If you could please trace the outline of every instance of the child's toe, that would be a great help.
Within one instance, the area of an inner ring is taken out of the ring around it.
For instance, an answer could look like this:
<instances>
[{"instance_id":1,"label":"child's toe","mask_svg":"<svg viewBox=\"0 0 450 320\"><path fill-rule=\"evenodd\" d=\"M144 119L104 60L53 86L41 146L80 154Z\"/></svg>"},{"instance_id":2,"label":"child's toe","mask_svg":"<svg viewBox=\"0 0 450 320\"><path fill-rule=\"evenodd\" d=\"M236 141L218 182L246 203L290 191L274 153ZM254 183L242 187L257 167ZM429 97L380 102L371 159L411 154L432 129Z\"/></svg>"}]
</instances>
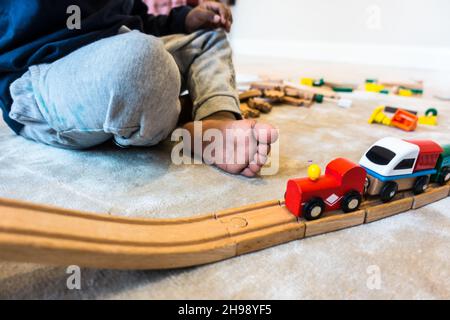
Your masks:
<instances>
[{"instance_id":1,"label":"child's toe","mask_svg":"<svg viewBox=\"0 0 450 320\"><path fill-rule=\"evenodd\" d=\"M254 162L253 162L251 163L250 163L248 167L252 172L256 174L259 173L262 167L262 166Z\"/></svg>"},{"instance_id":2,"label":"child's toe","mask_svg":"<svg viewBox=\"0 0 450 320\"><path fill-rule=\"evenodd\" d=\"M260 143L257 148L257 153L261 155L267 155L269 154L271 149L270 145L266 144L264 144Z\"/></svg>"},{"instance_id":3,"label":"child's toe","mask_svg":"<svg viewBox=\"0 0 450 320\"><path fill-rule=\"evenodd\" d=\"M241 173L241 175L242 175L246 177L250 177L249 178L257 176L256 175L256 173L255 173L251 170L248 168L244 169Z\"/></svg>"}]
</instances>

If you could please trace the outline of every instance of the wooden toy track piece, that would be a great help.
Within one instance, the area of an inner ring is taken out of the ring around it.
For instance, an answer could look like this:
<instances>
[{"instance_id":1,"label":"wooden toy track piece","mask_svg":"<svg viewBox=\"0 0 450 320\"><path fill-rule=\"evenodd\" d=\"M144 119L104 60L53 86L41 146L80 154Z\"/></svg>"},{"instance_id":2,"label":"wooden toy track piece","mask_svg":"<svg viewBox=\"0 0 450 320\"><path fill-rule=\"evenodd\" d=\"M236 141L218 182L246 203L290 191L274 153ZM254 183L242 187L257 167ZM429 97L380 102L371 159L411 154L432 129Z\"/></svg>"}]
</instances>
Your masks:
<instances>
[{"instance_id":1,"label":"wooden toy track piece","mask_svg":"<svg viewBox=\"0 0 450 320\"><path fill-rule=\"evenodd\" d=\"M135 219L85 213L77 211L31 204L19 201L0 198L0 260L58 265L78 265L82 267L117 269L166 269L186 267L211 263L306 237L322 234L371 222L432 203L449 196L450 185L438 187L432 186L426 193L415 196L407 192L399 193L397 199L389 203L385 204L376 199L364 201L359 211L347 214L330 212L321 219L314 221L299 220L287 210L282 201L271 201L190 218L174 219Z\"/></svg>"},{"instance_id":2,"label":"wooden toy track piece","mask_svg":"<svg viewBox=\"0 0 450 320\"><path fill-rule=\"evenodd\" d=\"M13 200L0 199L0 260L61 265L77 265L85 267L116 269L166 269L192 266L215 262L289 241L303 238L305 231L304 223L299 222L278 200L191 218L170 220L134 219L84 213L71 210L35 205Z\"/></svg>"}]
</instances>

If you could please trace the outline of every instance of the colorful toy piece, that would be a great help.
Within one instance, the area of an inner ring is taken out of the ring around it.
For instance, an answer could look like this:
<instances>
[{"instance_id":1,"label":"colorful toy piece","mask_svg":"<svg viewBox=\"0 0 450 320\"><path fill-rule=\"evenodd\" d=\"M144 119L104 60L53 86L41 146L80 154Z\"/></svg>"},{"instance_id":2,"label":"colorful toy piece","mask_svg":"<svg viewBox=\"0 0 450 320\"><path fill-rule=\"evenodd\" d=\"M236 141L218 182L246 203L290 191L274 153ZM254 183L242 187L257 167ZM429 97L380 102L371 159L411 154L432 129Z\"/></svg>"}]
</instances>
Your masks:
<instances>
[{"instance_id":1,"label":"colorful toy piece","mask_svg":"<svg viewBox=\"0 0 450 320\"><path fill-rule=\"evenodd\" d=\"M441 185L444 185L450 181L450 144L442 146L443 150L444 150L439 157L436 167L437 173L431 177L431 182L436 182Z\"/></svg>"},{"instance_id":2,"label":"colorful toy piece","mask_svg":"<svg viewBox=\"0 0 450 320\"><path fill-rule=\"evenodd\" d=\"M438 112L436 109L432 108L431 108L426 111L424 116L420 116L418 120L418 123L423 125L427 125L436 126L438 122L437 120Z\"/></svg>"},{"instance_id":3,"label":"colorful toy piece","mask_svg":"<svg viewBox=\"0 0 450 320\"><path fill-rule=\"evenodd\" d=\"M365 85L365 89L368 93L369 92L379 93L385 89L385 86L380 84L371 82L367 82Z\"/></svg>"},{"instance_id":4,"label":"colorful toy piece","mask_svg":"<svg viewBox=\"0 0 450 320\"><path fill-rule=\"evenodd\" d=\"M310 78L302 78L300 81L300 83L301 85L310 86L312 87L314 84L314 79Z\"/></svg>"},{"instance_id":5,"label":"colorful toy piece","mask_svg":"<svg viewBox=\"0 0 450 320\"><path fill-rule=\"evenodd\" d=\"M398 95L400 96L407 97L411 97L415 94L414 93L412 90L408 89L401 88L398 91Z\"/></svg>"},{"instance_id":6,"label":"colorful toy piece","mask_svg":"<svg viewBox=\"0 0 450 320\"><path fill-rule=\"evenodd\" d=\"M408 83L410 84L405 83L385 82L381 82L376 79L367 79L365 85L365 91L372 92L384 94L388 94L392 93L401 96L406 97L419 96L423 94L423 82Z\"/></svg>"},{"instance_id":7,"label":"colorful toy piece","mask_svg":"<svg viewBox=\"0 0 450 320\"><path fill-rule=\"evenodd\" d=\"M389 106L385 106L384 109L384 110L386 113L390 113L395 114L400 108L393 107ZM402 108L402 110L404 110L412 114L417 115L418 113L417 111L405 109L406 108Z\"/></svg>"},{"instance_id":8,"label":"colorful toy piece","mask_svg":"<svg viewBox=\"0 0 450 320\"><path fill-rule=\"evenodd\" d=\"M320 87L326 84L323 78L319 79L307 78L302 78L300 81L301 84L304 85L313 87Z\"/></svg>"},{"instance_id":9,"label":"colorful toy piece","mask_svg":"<svg viewBox=\"0 0 450 320\"><path fill-rule=\"evenodd\" d=\"M288 181L285 197L286 206L296 217L303 217L307 220L315 220L320 218L324 212L341 209L345 212L349 212L357 210L362 202L362 198L366 177L366 171L360 166L344 158L339 158L330 162L326 168L325 175L317 177L317 168L312 168L308 171L311 177L299 179L292 179Z\"/></svg>"},{"instance_id":10,"label":"colorful toy piece","mask_svg":"<svg viewBox=\"0 0 450 320\"><path fill-rule=\"evenodd\" d=\"M344 108L351 108L353 101L349 99L339 98L335 98L325 97L324 95L320 94L315 94L314 97L314 101L318 103L323 103L324 101L329 102L336 103L339 107Z\"/></svg>"},{"instance_id":11,"label":"colorful toy piece","mask_svg":"<svg viewBox=\"0 0 450 320\"><path fill-rule=\"evenodd\" d=\"M407 111L402 109L398 109L396 113L394 115L391 122L391 125L396 127L405 131L413 131L417 128L418 120L419 120L417 116Z\"/></svg>"},{"instance_id":12,"label":"colorful toy piece","mask_svg":"<svg viewBox=\"0 0 450 320\"><path fill-rule=\"evenodd\" d=\"M384 112L385 107L383 106L378 106L373 112L371 116L368 121L369 124L378 123L378 124L382 124L388 126L392 125L391 124L391 120Z\"/></svg>"},{"instance_id":13,"label":"colorful toy piece","mask_svg":"<svg viewBox=\"0 0 450 320\"><path fill-rule=\"evenodd\" d=\"M415 195L422 193L427 189L431 176L437 174L436 166L439 158L443 152L443 148L436 143L430 140L403 140L395 138L386 138L380 140L370 147L360 161L360 165L365 168L368 174L368 181L366 187L366 191L368 195L379 195L382 202L389 202L394 198L398 191L408 190L412 189Z\"/></svg>"}]
</instances>

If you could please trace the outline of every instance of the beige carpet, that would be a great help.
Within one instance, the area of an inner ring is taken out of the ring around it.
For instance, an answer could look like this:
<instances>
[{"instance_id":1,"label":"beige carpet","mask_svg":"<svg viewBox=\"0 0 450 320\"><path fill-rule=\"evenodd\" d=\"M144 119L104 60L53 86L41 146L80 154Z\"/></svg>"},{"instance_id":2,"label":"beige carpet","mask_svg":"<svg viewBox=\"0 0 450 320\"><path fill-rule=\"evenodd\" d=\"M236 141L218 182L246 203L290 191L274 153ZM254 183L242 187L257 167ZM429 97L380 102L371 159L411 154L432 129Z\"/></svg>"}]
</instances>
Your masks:
<instances>
[{"instance_id":1,"label":"beige carpet","mask_svg":"<svg viewBox=\"0 0 450 320\"><path fill-rule=\"evenodd\" d=\"M36 144L12 135L4 125L0 124L0 196L116 215L148 217L173 217L188 216L265 200L281 198L288 178L304 176L309 159L323 166L334 157L341 156L357 161L369 145L378 139L387 136L410 138L430 138L442 143L450 143L450 108L449 103L363 95L354 99L354 106L349 110L341 109L332 104L314 105L311 109L282 106L263 118L279 127L281 136L281 152L279 175L250 180L225 174L208 166L174 166L170 160L171 143L156 148L122 150L110 145L82 152L60 150ZM65 268L9 263L0 263L0 298L89 299L135 298L142 299L246 299L375 298L450 298L450 200L446 199L422 209L406 213L378 222L291 243L215 264L182 270L166 271L138 271L82 270L82 291L69 291L66 286ZM410 134L391 128L367 125L366 120L375 106L382 102L423 110L430 106L436 106L441 114L439 127L422 127ZM378 289L370 287L372 270L379 270L381 283Z\"/></svg>"}]
</instances>

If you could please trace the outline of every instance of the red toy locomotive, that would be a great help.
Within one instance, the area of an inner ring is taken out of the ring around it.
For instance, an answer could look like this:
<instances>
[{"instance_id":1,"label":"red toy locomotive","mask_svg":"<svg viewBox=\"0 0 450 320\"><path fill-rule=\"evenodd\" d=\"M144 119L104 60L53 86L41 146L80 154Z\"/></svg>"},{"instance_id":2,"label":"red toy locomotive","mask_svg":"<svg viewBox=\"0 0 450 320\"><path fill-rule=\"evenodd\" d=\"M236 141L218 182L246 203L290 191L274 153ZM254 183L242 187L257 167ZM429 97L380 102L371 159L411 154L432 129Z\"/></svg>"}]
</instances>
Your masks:
<instances>
[{"instance_id":1,"label":"red toy locomotive","mask_svg":"<svg viewBox=\"0 0 450 320\"><path fill-rule=\"evenodd\" d=\"M297 217L303 216L306 220L314 220L320 218L325 211L329 211L341 209L345 212L350 212L358 209L361 203L366 179L366 171L361 166L357 165L346 159L338 158L329 163L326 169L325 175L321 176L316 179L311 176L307 178L289 180L285 197L287 208Z\"/></svg>"}]
</instances>

